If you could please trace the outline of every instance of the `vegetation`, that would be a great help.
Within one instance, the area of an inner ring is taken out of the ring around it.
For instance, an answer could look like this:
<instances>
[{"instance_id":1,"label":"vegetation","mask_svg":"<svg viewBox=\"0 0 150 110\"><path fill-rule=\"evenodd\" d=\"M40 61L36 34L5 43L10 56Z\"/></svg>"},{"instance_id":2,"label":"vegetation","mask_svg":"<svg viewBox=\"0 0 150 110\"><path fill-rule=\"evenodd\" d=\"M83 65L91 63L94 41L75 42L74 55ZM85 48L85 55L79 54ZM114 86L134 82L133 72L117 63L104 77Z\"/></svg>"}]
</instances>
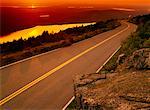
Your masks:
<instances>
[{"instance_id":1,"label":"vegetation","mask_svg":"<svg viewBox=\"0 0 150 110\"><path fill-rule=\"evenodd\" d=\"M148 15L137 16L130 19L129 22L133 23L137 25L142 24L144 24L150 20L150 14L146 14Z\"/></svg>"},{"instance_id":2,"label":"vegetation","mask_svg":"<svg viewBox=\"0 0 150 110\"><path fill-rule=\"evenodd\" d=\"M83 27L84 26L71 28L58 32L60 33L56 33L52 34L47 32L49 31L44 31L43 34L36 37L33 36L26 40L22 39L22 38L18 40L14 40L13 42L9 42L2 44L0 44L1 51L0 54L2 60L1 61L1 66L10 63L29 57L33 56L34 55L49 51L54 49L71 45L73 43L89 38L101 33L115 28L119 26L121 24L116 20L106 20L108 21L104 21L98 22L95 24Z\"/></svg>"},{"instance_id":3,"label":"vegetation","mask_svg":"<svg viewBox=\"0 0 150 110\"><path fill-rule=\"evenodd\" d=\"M74 99L66 109L67 110L77 110L76 106L77 104L76 100Z\"/></svg>"},{"instance_id":4,"label":"vegetation","mask_svg":"<svg viewBox=\"0 0 150 110\"><path fill-rule=\"evenodd\" d=\"M62 31L58 32L60 33L51 34L51 32L49 35L48 31L44 31L43 34L36 37L33 36L26 40L23 40L22 38L18 40L14 40L13 42L8 42L0 45L1 47L1 54L5 53L9 53L14 52L21 51L25 49L32 48L30 47L35 47L41 45L45 43L51 43L55 42L64 41L67 43L69 42L71 45L74 41L74 37L80 36L81 35L85 33L92 32L96 30L101 29L101 32L103 32L114 28L118 26L119 25L116 21L112 20L109 20L105 22L99 22L93 25L91 25L83 27L84 26L80 27L70 28L66 30ZM115 23L117 25L112 25ZM83 37L89 36L87 35Z\"/></svg>"},{"instance_id":5,"label":"vegetation","mask_svg":"<svg viewBox=\"0 0 150 110\"><path fill-rule=\"evenodd\" d=\"M111 60L106 64L102 70L102 71L109 72L116 69L117 65L117 62L116 64L119 55L123 53L125 57L126 57L130 56L133 52L139 49L146 48L150 48L150 14L148 15L138 16L133 18L129 20L132 23L134 23L138 25L138 28L136 32L131 35L122 43L122 47L121 48Z\"/></svg>"},{"instance_id":6,"label":"vegetation","mask_svg":"<svg viewBox=\"0 0 150 110\"><path fill-rule=\"evenodd\" d=\"M143 16L131 18L130 22L134 21L134 23L138 24L138 28L136 32L131 35L128 39L122 43L122 47L121 48L113 57L102 69L101 73L111 73L112 70L114 74L108 74L106 79L104 80L101 79L96 81L94 80L99 77L91 77L94 79L90 79L89 77L85 77L85 80L82 76L84 75L77 76L79 80L74 80L74 85L77 84L83 85L81 86L74 86L75 100L68 106L68 110L75 109L92 109L96 110L98 109L113 110L118 109L120 110L125 109L130 110L135 109L135 110L139 109L143 109L148 110L150 107L149 102L150 104L150 94L149 96L150 91L148 89L150 86L149 80L150 76L150 69L149 55L150 51L150 18L148 21L147 17L150 17L150 15L145 15ZM119 55L120 56L122 57L121 62L121 66L118 62ZM96 75L101 75L102 77L102 74L98 74ZM90 81L92 83L87 83ZM126 71L126 70L130 70L131 71ZM85 75L87 76L87 72ZM90 74L92 75L94 76L94 74ZM141 20L144 19L144 21Z\"/></svg>"}]
</instances>

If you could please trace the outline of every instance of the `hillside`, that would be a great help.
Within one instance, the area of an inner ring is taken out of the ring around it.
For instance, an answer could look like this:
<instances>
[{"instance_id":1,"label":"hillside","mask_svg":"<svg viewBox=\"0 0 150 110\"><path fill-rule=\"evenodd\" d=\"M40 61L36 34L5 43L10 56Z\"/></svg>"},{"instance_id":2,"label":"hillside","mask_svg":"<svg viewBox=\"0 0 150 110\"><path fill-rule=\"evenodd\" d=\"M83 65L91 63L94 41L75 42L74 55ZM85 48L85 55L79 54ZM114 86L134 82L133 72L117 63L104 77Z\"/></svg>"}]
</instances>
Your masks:
<instances>
[{"instance_id":1,"label":"hillside","mask_svg":"<svg viewBox=\"0 0 150 110\"><path fill-rule=\"evenodd\" d=\"M74 82L75 98L74 102L70 105L68 109L79 109L102 110L139 110L137 109L144 110L149 110L150 108L150 53L150 22L148 18L150 15L145 15L143 16L138 16L131 19L130 22L135 22L138 26L138 28L136 32L131 35L128 39L122 43L122 47L102 69L99 73L95 73L79 75L75 77Z\"/></svg>"}]
</instances>

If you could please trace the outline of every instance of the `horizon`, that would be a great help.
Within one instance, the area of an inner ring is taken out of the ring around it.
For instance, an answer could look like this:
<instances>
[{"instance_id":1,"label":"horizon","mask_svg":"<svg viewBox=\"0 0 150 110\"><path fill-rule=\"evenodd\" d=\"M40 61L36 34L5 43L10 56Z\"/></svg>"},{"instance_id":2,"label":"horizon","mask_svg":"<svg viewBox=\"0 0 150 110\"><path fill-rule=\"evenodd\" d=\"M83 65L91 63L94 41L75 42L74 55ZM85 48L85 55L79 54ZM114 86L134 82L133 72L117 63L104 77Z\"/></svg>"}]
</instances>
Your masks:
<instances>
[{"instance_id":1,"label":"horizon","mask_svg":"<svg viewBox=\"0 0 150 110\"><path fill-rule=\"evenodd\" d=\"M121 6L117 5L116 6L114 5L115 6L111 5L106 5L100 6L102 5L98 6L100 5L73 5L69 4L71 5L56 5L52 6L40 5L42 6L36 5L25 5L27 6L23 5L25 6L21 5L23 6L19 5L21 6L17 5L3 5L5 6L0 5L0 8L22 8L32 9L45 8L53 8L58 9L56 8L60 9L58 8L62 9L60 8L76 9L89 9L93 10L91 9L106 10L110 10L108 9L113 10L128 11L135 11L144 10L150 12L150 8L145 6L133 6L135 7L131 6L123 6L119 5Z\"/></svg>"},{"instance_id":2,"label":"horizon","mask_svg":"<svg viewBox=\"0 0 150 110\"><path fill-rule=\"evenodd\" d=\"M101 2L98 0L84 0L80 1L76 0L67 1L63 0L57 0L53 1L49 0L37 0L39 1L35 0L27 0L23 1L17 0L1 0L1 4L0 6L3 7L9 7L13 6L24 7L28 7L32 6L39 7L44 7L42 6L46 7L61 6L85 6L98 7L96 6L101 7L112 7L110 8L123 7L121 8L125 7L142 8L140 7L145 8L149 8L150 3L149 0L123 0L125 1L119 0L101 0Z\"/></svg>"}]
</instances>

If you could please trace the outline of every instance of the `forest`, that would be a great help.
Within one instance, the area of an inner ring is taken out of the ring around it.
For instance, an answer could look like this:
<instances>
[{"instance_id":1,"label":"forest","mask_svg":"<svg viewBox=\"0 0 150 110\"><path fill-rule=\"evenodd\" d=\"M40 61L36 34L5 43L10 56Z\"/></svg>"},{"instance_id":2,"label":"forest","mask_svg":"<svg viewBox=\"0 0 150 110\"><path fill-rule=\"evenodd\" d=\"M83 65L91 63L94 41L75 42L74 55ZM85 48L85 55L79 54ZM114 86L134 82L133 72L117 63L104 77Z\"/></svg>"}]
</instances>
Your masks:
<instances>
[{"instance_id":1,"label":"forest","mask_svg":"<svg viewBox=\"0 0 150 110\"><path fill-rule=\"evenodd\" d=\"M66 42L68 46L69 45L75 42L73 39L75 37L82 35L82 34L97 30L98 29L102 29L103 32L116 27L120 24L118 23L114 20L109 20L104 22L105 21L97 22L96 24L83 27L84 26L78 27L70 28L63 31L58 32L60 33L56 33L52 34L47 32L49 31L45 31L42 33L43 34L36 37L33 36L27 39L28 40L23 40L21 37L19 40L15 40L12 42L8 42L0 45L1 50L1 54L13 53L19 51L21 51L25 49L32 48L37 46L42 45L45 43L52 43L57 42L64 41L64 46ZM117 25L114 25L115 24Z\"/></svg>"}]
</instances>

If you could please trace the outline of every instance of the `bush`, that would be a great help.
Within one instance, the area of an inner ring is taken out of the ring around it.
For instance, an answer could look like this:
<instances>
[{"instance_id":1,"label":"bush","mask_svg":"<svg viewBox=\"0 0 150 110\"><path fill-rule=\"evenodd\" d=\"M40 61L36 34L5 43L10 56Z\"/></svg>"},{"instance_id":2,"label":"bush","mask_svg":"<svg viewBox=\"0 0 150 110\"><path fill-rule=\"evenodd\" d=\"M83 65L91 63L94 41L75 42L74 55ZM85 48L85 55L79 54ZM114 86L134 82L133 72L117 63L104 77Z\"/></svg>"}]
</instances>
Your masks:
<instances>
[{"instance_id":1,"label":"bush","mask_svg":"<svg viewBox=\"0 0 150 110\"><path fill-rule=\"evenodd\" d=\"M122 46L121 51L127 56L131 55L134 51L141 48L142 46L142 44L144 40L142 39L135 33L136 34L132 34L129 38L128 36L127 40L122 43Z\"/></svg>"},{"instance_id":2,"label":"bush","mask_svg":"<svg viewBox=\"0 0 150 110\"><path fill-rule=\"evenodd\" d=\"M150 37L149 39L144 41L143 46L145 48L149 48L150 46Z\"/></svg>"}]
</instances>

